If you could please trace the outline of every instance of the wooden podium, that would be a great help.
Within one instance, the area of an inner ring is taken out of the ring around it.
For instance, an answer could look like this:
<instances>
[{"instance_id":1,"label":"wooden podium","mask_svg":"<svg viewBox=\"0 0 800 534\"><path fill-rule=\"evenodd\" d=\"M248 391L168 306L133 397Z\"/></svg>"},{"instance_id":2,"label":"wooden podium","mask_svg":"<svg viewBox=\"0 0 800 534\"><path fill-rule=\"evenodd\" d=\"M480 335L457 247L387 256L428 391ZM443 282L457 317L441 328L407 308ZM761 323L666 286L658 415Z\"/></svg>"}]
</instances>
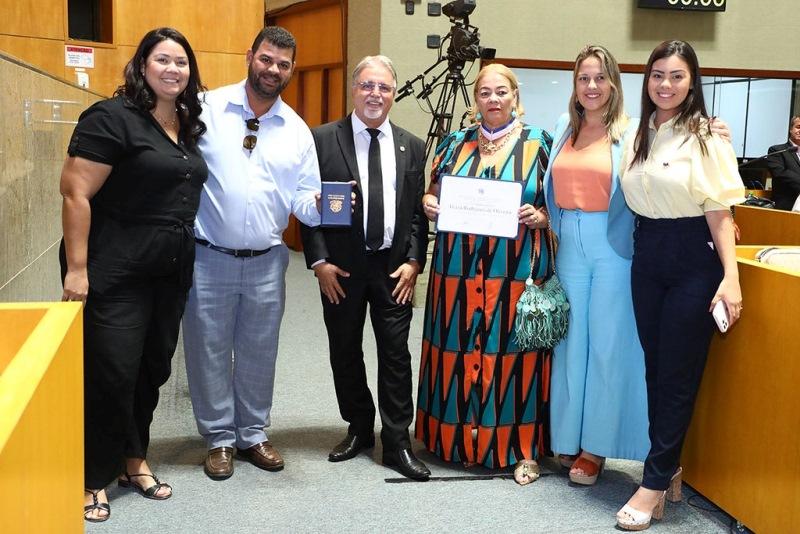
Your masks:
<instances>
[{"instance_id":1,"label":"wooden podium","mask_svg":"<svg viewBox=\"0 0 800 534\"><path fill-rule=\"evenodd\" d=\"M800 272L768 266L752 260L763 246L737 246L737 252L744 307L742 318L727 334L717 334L713 339L691 426L685 444L682 459L685 482L758 534L797 532L800 521L800 370ZM800 217L788 212L779 212L778 216ZM736 207L738 221L742 208Z\"/></svg>"},{"instance_id":2,"label":"wooden podium","mask_svg":"<svg viewBox=\"0 0 800 534\"><path fill-rule=\"evenodd\" d=\"M734 208L734 218L741 231L740 245L761 245L765 246L786 245L800 246L800 213L781 210L762 208L737 204Z\"/></svg>"},{"instance_id":3,"label":"wooden podium","mask_svg":"<svg viewBox=\"0 0 800 534\"><path fill-rule=\"evenodd\" d=\"M3 532L83 532L84 523L80 513L83 503L84 459L83 436L83 341L81 304L77 302L0 304L0 469L0 524L4 527Z\"/></svg>"}]
</instances>

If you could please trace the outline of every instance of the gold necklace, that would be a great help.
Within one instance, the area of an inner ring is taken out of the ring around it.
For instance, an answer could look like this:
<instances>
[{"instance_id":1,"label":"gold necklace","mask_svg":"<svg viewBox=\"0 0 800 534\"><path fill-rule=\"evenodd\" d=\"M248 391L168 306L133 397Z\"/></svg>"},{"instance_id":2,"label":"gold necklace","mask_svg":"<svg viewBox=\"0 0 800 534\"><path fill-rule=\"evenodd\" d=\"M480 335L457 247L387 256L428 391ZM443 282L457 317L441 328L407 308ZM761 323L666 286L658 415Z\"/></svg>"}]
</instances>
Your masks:
<instances>
[{"instance_id":1,"label":"gold necklace","mask_svg":"<svg viewBox=\"0 0 800 534\"><path fill-rule=\"evenodd\" d=\"M518 123L517 125L496 144L492 141L488 139L479 131L479 146L480 150L485 152L490 155L493 155L501 149L507 142L513 136L520 130L522 125Z\"/></svg>"},{"instance_id":2,"label":"gold necklace","mask_svg":"<svg viewBox=\"0 0 800 534\"><path fill-rule=\"evenodd\" d=\"M151 113L161 125L165 128L170 128L175 129L177 125L178 121L177 112L171 120L167 121L161 117L153 110Z\"/></svg>"}]
</instances>

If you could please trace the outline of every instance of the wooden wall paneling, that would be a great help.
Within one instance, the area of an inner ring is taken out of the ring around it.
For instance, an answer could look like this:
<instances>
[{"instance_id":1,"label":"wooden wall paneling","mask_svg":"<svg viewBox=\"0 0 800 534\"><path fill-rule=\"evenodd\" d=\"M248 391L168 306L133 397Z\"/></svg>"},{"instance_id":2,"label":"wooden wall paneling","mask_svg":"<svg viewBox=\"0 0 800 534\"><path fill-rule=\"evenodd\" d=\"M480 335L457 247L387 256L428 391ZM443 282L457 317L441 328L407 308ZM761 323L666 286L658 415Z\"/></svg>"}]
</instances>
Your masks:
<instances>
[{"instance_id":1,"label":"wooden wall paneling","mask_svg":"<svg viewBox=\"0 0 800 534\"><path fill-rule=\"evenodd\" d=\"M322 90L323 70L310 70L303 72L301 91L303 95L302 102L302 115L309 127L317 126L323 123L322 109L323 95Z\"/></svg>"},{"instance_id":2,"label":"wooden wall paneling","mask_svg":"<svg viewBox=\"0 0 800 534\"><path fill-rule=\"evenodd\" d=\"M345 115L344 100L344 69L340 67L328 69L327 98L327 108L328 112L326 120L328 122L340 119Z\"/></svg>"},{"instance_id":3,"label":"wooden wall paneling","mask_svg":"<svg viewBox=\"0 0 800 534\"><path fill-rule=\"evenodd\" d=\"M204 10L198 8L195 2L190 8L184 0L175 0L171 2L148 0L129 0L121 1L117 0L114 5L115 33L115 43L121 45L136 46L146 32L152 29L163 26L173 26L184 34L188 28L186 15L175 11L180 7L185 9L187 14ZM193 47L197 46L189 40Z\"/></svg>"},{"instance_id":4,"label":"wooden wall paneling","mask_svg":"<svg viewBox=\"0 0 800 534\"><path fill-rule=\"evenodd\" d=\"M341 63L343 59L342 38L342 18L341 7L337 4L322 7L316 10L281 16L277 18L277 23L291 32L297 40L297 64L302 67L334 63Z\"/></svg>"},{"instance_id":5,"label":"wooden wall paneling","mask_svg":"<svg viewBox=\"0 0 800 534\"><path fill-rule=\"evenodd\" d=\"M244 55L251 45L254 38L263 26L264 14L264 0L240 0L236 2L230 2L226 0L211 2L203 2L203 9L197 9L195 0L180 0L173 3L177 5L182 4L181 9L182 13L193 12L194 18L187 27L193 34L192 46L197 50L224 52Z\"/></svg>"},{"instance_id":6,"label":"wooden wall paneling","mask_svg":"<svg viewBox=\"0 0 800 534\"><path fill-rule=\"evenodd\" d=\"M211 51L244 54L262 25L264 10L263 0L241 0L230 2L221 0L205 1L201 5L195 0L174 0L167 2L156 0L127 0L115 2L116 12L114 16L117 21L117 43L135 45L147 31L157 27L170 26L184 33L195 51Z\"/></svg>"},{"instance_id":7,"label":"wooden wall paneling","mask_svg":"<svg viewBox=\"0 0 800 534\"><path fill-rule=\"evenodd\" d=\"M66 0L7 0L0 3L0 34L18 36L62 40L66 37L64 31L66 16ZM32 16L32 14L42 14L39 16Z\"/></svg>"},{"instance_id":8,"label":"wooden wall paneling","mask_svg":"<svg viewBox=\"0 0 800 534\"><path fill-rule=\"evenodd\" d=\"M0 4L0 49L36 67L73 83L77 81L75 69L64 66L64 45L72 42L92 46L95 51L95 67L87 70L91 89L109 97L122 81L122 70L145 33L158 26L172 26L186 35L196 53L206 86L212 88L242 80L246 73L244 56L254 37L261 28L263 19L263 0L240 0L234 9L229 2L218 0L204 2L200 10L194 0L175 0L171 2L152 0L107 0L113 7L113 44L67 40L68 25L66 13L67 0L16 0Z\"/></svg>"},{"instance_id":9,"label":"wooden wall paneling","mask_svg":"<svg viewBox=\"0 0 800 534\"><path fill-rule=\"evenodd\" d=\"M247 74L247 68L245 54L235 54L211 52L196 52L200 72L203 84L209 89L214 89L226 85L236 83L244 79Z\"/></svg>"},{"instance_id":10,"label":"wooden wall paneling","mask_svg":"<svg viewBox=\"0 0 800 534\"><path fill-rule=\"evenodd\" d=\"M299 114L302 116L300 109L300 89L302 82L301 78L302 76L302 71L298 71L296 70L293 75L292 79L288 85L281 94L281 98Z\"/></svg>"},{"instance_id":11,"label":"wooden wall paneling","mask_svg":"<svg viewBox=\"0 0 800 534\"><path fill-rule=\"evenodd\" d=\"M57 41L35 38L0 35L0 50L44 71L59 77L65 77L64 56L64 45L63 41Z\"/></svg>"},{"instance_id":12,"label":"wooden wall paneling","mask_svg":"<svg viewBox=\"0 0 800 534\"><path fill-rule=\"evenodd\" d=\"M329 100L327 96L329 92L329 69L324 67L321 71L322 77L320 91L321 92L320 99L321 110L320 115L320 119L321 123L325 123L329 122Z\"/></svg>"}]
</instances>

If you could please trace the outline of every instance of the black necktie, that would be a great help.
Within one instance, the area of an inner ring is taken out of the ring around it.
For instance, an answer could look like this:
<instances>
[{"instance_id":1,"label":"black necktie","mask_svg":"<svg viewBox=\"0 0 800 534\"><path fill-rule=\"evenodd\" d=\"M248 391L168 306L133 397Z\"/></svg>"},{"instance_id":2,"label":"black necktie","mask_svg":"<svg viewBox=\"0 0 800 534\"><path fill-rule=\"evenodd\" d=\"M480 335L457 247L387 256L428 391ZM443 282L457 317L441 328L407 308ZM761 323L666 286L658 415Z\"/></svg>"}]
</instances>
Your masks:
<instances>
[{"instance_id":1,"label":"black necktie","mask_svg":"<svg viewBox=\"0 0 800 534\"><path fill-rule=\"evenodd\" d=\"M380 146L378 139L379 129L368 128L367 130L371 137L368 155L368 186L369 200L367 218L367 227L366 244L369 249L376 251L383 245L384 224L383 209L383 191Z\"/></svg>"}]
</instances>

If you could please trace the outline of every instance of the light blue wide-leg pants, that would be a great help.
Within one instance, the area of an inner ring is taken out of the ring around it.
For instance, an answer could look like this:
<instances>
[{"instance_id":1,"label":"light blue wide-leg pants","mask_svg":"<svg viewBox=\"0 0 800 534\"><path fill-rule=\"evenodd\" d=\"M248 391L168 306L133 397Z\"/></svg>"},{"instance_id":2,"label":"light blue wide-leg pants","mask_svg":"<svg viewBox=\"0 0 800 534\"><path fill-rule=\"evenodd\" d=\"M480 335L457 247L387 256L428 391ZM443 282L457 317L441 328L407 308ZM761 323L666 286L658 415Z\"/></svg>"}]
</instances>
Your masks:
<instances>
[{"instance_id":1,"label":"light blue wide-leg pants","mask_svg":"<svg viewBox=\"0 0 800 534\"><path fill-rule=\"evenodd\" d=\"M556 259L556 268L570 303L570 322L567 337L555 348L551 372L551 445L554 452L562 454L575 454L582 450L604 457L643 460L649 451L647 399L643 353L636 329L632 303L630 275L631 261L616 254L607 240L608 212L583 212L579 210L562 210L560 242Z\"/></svg>"},{"instance_id":2,"label":"light blue wide-leg pants","mask_svg":"<svg viewBox=\"0 0 800 534\"><path fill-rule=\"evenodd\" d=\"M270 423L279 330L285 306L285 274L288 264L288 250L284 245L276 246L264 255L250 258L238 258L197 245L194 276L183 320L183 335L188 384L198 431L205 438L208 448L232 445L242 450L267 440L265 429Z\"/></svg>"}]
</instances>

